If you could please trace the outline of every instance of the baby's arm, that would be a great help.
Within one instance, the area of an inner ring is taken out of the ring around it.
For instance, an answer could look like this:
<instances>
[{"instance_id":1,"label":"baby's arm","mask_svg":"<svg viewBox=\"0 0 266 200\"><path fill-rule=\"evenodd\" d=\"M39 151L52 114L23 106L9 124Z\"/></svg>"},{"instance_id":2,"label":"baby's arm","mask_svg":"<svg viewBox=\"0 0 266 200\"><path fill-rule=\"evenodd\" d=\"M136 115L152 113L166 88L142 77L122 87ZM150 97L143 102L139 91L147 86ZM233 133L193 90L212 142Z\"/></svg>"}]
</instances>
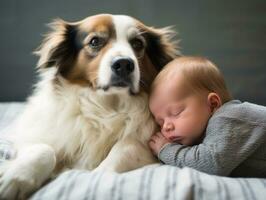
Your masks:
<instances>
[{"instance_id":1,"label":"baby's arm","mask_svg":"<svg viewBox=\"0 0 266 200\"><path fill-rule=\"evenodd\" d=\"M170 165L181 167L190 167L206 173L220 175L228 175L228 173L227 172L223 170L223 167L219 165L214 155L216 153L211 151L211 149L203 144L201 144L193 146L187 146L175 143L171 143L167 144L161 149L157 155L160 160L164 163Z\"/></svg>"},{"instance_id":2,"label":"baby's arm","mask_svg":"<svg viewBox=\"0 0 266 200\"><path fill-rule=\"evenodd\" d=\"M170 165L181 167L185 167L185 166L193 168L201 171L205 171L206 169L206 172L211 173L210 169L214 169L213 168L214 163L209 163L212 161L209 159L211 152L208 152L208 148L205 148L202 144L193 146L187 146L176 143L170 143L159 131L152 136L150 140L149 145L154 155L158 156L159 159L164 163ZM217 174L219 172L212 172L214 173L212 174Z\"/></svg>"},{"instance_id":3,"label":"baby's arm","mask_svg":"<svg viewBox=\"0 0 266 200\"><path fill-rule=\"evenodd\" d=\"M176 143L171 143L160 133L162 132L157 132L152 136L150 140L149 145L154 155L156 155L163 163L180 167L188 166L202 171L205 171L201 169L206 169L210 173L207 166L207 169L206 166L207 162L203 162L201 165L202 160L205 160L205 156L208 157L207 153L207 149L205 153L201 153L201 155L205 155L203 158L203 156L199 159L196 154L197 152L202 151L202 146L200 149L197 144L197 146L190 147L186 146ZM210 165L212 164L207 164Z\"/></svg>"},{"instance_id":4,"label":"baby's arm","mask_svg":"<svg viewBox=\"0 0 266 200\"><path fill-rule=\"evenodd\" d=\"M220 169L218 164L216 167L216 162L212 159L210 159L212 152L206 147L202 144L193 146L187 146L176 143L170 143L159 131L152 136L150 140L149 145L154 155L156 155L159 159L161 161L166 164L181 167L185 167L185 166L193 168L207 173L221 175L228 175Z\"/></svg>"}]
</instances>

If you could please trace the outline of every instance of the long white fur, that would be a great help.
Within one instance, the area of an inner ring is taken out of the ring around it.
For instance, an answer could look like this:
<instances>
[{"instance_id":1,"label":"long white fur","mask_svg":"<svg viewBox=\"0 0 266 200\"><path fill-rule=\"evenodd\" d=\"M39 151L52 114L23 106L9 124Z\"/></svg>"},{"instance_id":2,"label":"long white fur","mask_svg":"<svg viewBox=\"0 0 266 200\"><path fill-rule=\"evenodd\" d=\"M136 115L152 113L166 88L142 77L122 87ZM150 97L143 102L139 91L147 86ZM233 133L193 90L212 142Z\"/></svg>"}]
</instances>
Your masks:
<instances>
[{"instance_id":1,"label":"long white fur","mask_svg":"<svg viewBox=\"0 0 266 200\"><path fill-rule=\"evenodd\" d=\"M126 91L117 92L113 92L94 91L88 88L83 88L79 86L68 83L64 78L60 80L63 86L59 89L55 90L51 81L53 76L52 71L55 69L51 69L43 75L43 80L37 86L35 95L31 97L25 111L20 117L17 123L16 134L14 138L17 147L27 145L30 143L43 143L48 144L55 150L56 154L62 156L74 163L79 162L81 166L75 166L81 168L92 169L98 166L101 161L106 157L111 148L117 141L130 136L143 143L147 142L154 127L147 105L147 97L144 93L136 96L129 96Z\"/></svg>"}]
</instances>

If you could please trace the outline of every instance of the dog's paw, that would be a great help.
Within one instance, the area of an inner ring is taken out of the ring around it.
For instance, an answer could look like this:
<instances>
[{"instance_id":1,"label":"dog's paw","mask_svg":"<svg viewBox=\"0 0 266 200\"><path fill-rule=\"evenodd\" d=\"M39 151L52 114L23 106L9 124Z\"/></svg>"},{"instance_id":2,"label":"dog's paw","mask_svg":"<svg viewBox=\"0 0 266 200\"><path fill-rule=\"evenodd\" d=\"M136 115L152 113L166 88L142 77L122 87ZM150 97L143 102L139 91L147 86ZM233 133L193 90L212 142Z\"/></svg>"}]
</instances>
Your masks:
<instances>
[{"instance_id":1,"label":"dog's paw","mask_svg":"<svg viewBox=\"0 0 266 200\"><path fill-rule=\"evenodd\" d=\"M15 165L16 164L11 162L9 163L3 164L0 168L0 173L1 177L0 178L0 199L12 200L15 199L26 199L26 196L34 190L36 185L36 181L34 180L34 176L32 176L31 169L19 168Z\"/></svg>"}]
</instances>

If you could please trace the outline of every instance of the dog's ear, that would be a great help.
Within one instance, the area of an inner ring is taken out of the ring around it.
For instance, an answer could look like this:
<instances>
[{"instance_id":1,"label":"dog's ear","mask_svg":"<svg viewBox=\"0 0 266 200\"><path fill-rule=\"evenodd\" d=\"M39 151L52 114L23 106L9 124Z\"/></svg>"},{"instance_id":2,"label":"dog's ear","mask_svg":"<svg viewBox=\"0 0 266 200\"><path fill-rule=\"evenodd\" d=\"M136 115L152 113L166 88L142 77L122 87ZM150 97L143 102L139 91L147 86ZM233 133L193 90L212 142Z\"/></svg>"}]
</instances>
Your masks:
<instances>
[{"instance_id":1,"label":"dog's ear","mask_svg":"<svg viewBox=\"0 0 266 200\"><path fill-rule=\"evenodd\" d=\"M75 23L69 23L60 19L57 19L48 25L52 30L51 32L46 35L42 43L38 49L34 53L40 57L37 66L38 69L43 69L51 67L58 67L58 72L64 75L68 72L73 65L73 61L74 62L80 47L79 46L76 39L77 35L77 29Z\"/></svg>"},{"instance_id":2,"label":"dog's ear","mask_svg":"<svg viewBox=\"0 0 266 200\"><path fill-rule=\"evenodd\" d=\"M179 45L178 47L179 40L176 40L176 35L178 34L174 31L172 27L167 27L159 29L157 28L149 27L145 27L144 32L144 34L143 34L147 41L147 48L146 50L149 57L151 61L158 71L159 71L169 62L178 56L182 55L181 54L179 50Z\"/></svg>"}]
</instances>

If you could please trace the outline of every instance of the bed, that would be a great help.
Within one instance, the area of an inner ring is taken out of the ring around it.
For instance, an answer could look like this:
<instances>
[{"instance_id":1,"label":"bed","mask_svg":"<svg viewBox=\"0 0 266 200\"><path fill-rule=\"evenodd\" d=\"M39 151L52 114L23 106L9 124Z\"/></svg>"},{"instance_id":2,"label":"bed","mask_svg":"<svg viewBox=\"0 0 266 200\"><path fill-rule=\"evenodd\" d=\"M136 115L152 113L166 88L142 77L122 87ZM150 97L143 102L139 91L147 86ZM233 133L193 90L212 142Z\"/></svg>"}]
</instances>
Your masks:
<instances>
[{"instance_id":1,"label":"bed","mask_svg":"<svg viewBox=\"0 0 266 200\"><path fill-rule=\"evenodd\" d=\"M209 175L189 168L181 168L159 164L151 165L125 173L120 174L112 172L108 172L77 170L72 170L66 171L53 180L47 183L29 198L33 200L60 200L71 199L113 200L157 200L178 199L182 200L199 199L208 199L212 200L219 199L234 200L238 199L257 200L266 200L266 178L262 179L256 178L232 178ZM0 103L0 136L7 133L6 129L23 109L26 104L13 101L12 103ZM11 157L14 151L8 141L0 140L0 164Z\"/></svg>"}]
</instances>

